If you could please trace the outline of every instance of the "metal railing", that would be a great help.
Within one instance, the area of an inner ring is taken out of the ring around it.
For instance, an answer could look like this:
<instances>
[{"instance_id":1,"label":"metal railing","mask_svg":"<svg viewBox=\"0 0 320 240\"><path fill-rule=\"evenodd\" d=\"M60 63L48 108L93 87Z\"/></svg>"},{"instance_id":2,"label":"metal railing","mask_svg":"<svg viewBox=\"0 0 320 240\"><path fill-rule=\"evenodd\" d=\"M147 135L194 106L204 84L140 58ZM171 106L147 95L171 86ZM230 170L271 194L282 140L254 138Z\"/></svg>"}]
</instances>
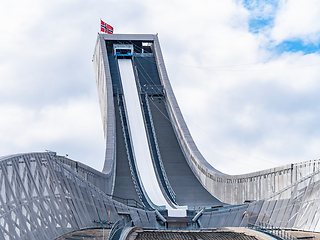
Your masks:
<instances>
[{"instance_id":1,"label":"metal railing","mask_svg":"<svg viewBox=\"0 0 320 240\"><path fill-rule=\"evenodd\" d=\"M119 108L120 117L123 134L125 142L126 150L129 162L129 166L132 178L137 194L139 198L144 204L144 205L148 205L148 201L145 199L145 195L143 194L143 190L141 185L140 184L138 175L137 170L135 166L134 159L133 151L130 139L130 134L128 128L126 112L125 110L124 103L123 95L121 94L117 94L117 97Z\"/></svg>"},{"instance_id":2,"label":"metal railing","mask_svg":"<svg viewBox=\"0 0 320 240\"><path fill-rule=\"evenodd\" d=\"M117 236L116 238L117 233L118 233L120 237L119 231L125 227L129 225L133 225L133 221L131 221L127 218L123 218L123 219L118 220L113 226L111 229L108 240L117 240Z\"/></svg>"},{"instance_id":3,"label":"metal railing","mask_svg":"<svg viewBox=\"0 0 320 240\"><path fill-rule=\"evenodd\" d=\"M262 223L258 225L249 224L248 223L247 228L262 232L272 236L278 239L285 240L296 240L300 239L294 236L290 233L284 229L281 229L273 226L266 223Z\"/></svg>"},{"instance_id":4,"label":"metal railing","mask_svg":"<svg viewBox=\"0 0 320 240\"><path fill-rule=\"evenodd\" d=\"M116 233L120 228L125 226L125 219L121 219L119 220L115 223L111 229L108 240L112 240L113 238Z\"/></svg>"},{"instance_id":5,"label":"metal railing","mask_svg":"<svg viewBox=\"0 0 320 240\"><path fill-rule=\"evenodd\" d=\"M141 209L148 210L142 203L134 199L127 199L115 196L109 195L107 196L109 196L113 199L130 207L140 208Z\"/></svg>"},{"instance_id":6,"label":"metal railing","mask_svg":"<svg viewBox=\"0 0 320 240\"><path fill-rule=\"evenodd\" d=\"M152 134L151 133L150 139L152 136L154 141L153 144L151 143L155 148L155 152L153 152L153 156L155 161L156 169L158 173L160 180L163 181L163 186L171 201L175 204L177 204L176 201L176 195L168 179L161 157L160 150L158 146L156 135L156 132L153 123L152 116L150 108L147 94L145 94L145 99L143 99L144 104L145 102L146 117L148 117L150 122L150 126Z\"/></svg>"}]
</instances>

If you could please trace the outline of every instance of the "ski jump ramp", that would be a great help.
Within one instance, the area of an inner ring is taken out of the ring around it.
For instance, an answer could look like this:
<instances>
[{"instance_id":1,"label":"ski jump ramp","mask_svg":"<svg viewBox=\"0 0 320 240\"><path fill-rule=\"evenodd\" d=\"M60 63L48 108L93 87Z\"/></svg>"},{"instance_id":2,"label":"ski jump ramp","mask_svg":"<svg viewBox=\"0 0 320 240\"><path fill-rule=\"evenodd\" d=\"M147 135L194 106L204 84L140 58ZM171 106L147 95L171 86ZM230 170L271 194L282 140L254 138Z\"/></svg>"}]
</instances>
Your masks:
<instances>
[{"instance_id":1,"label":"ski jump ramp","mask_svg":"<svg viewBox=\"0 0 320 240\"><path fill-rule=\"evenodd\" d=\"M127 198L134 198L149 206L159 209L163 207L170 209L185 209L197 207L204 207L221 206L222 202L208 191L192 167L192 157L189 152L195 147L181 115L170 86L165 70L160 50L156 36L152 35L111 35L109 41L104 40L97 48L101 50L99 61L103 61L104 71L97 77L97 81L107 146L104 173L109 174L112 181L110 185L109 193L118 197ZM199 160L214 172L219 173L207 163L199 153ZM96 62L96 72L101 72L102 63ZM190 148L184 150L184 146Z\"/></svg>"},{"instance_id":2,"label":"ski jump ramp","mask_svg":"<svg viewBox=\"0 0 320 240\"><path fill-rule=\"evenodd\" d=\"M155 209L210 209L256 202L263 201L297 184L307 176L314 174L320 169L318 160L283 166L252 173L240 175L230 175L222 173L209 164L201 154L193 140L181 113L173 92L166 70L157 34L100 34L97 40L94 57L94 63L106 144L106 154L103 172L108 176L108 194L126 199L131 198L141 202L146 206ZM255 209L257 215L261 214L259 209ZM266 214L272 215L269 209Z\"/></svg>"},{"instance_id":3,"label":"ski jump ramp","mask_svg":"<svg viewBox=\"0 0 320 240\"><path fill-rule=\"evenodd\" d=\"M198 150L192 138L181 113L168 78L157 35L143 34L98 34L93 58L106 146L106 151L104 167L102 173L90 167L52 152L17 154L0 158L0 240L24 239L29 240L55 239L60 236L80 229L113 226L110 236L119 236L122 230L126 232L129 226L157 229L177 228L182 229L212 229L220 227L245 227L249 225L259 225L264 228L291 229L320 232L320 160L308 161L241 175L229 175L220 172L209 164Z\"/></svg>"}]
</instances>

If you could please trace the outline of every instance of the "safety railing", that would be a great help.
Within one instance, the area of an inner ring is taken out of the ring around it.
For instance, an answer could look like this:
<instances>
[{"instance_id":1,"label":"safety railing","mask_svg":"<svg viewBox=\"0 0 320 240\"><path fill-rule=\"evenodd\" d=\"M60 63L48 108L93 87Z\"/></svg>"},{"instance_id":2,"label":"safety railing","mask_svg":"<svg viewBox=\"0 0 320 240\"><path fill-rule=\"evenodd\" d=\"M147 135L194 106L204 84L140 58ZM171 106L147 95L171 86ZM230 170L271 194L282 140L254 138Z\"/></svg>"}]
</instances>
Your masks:
<instances>
[{"instance_id":1,"label":"safety railing","mask_svg":"<svg viewBox=\"0 0 320 240\"><path fill-rule=\"evenodd\" d=\"M121 234L122 229L127 226L130 225L132 226L133 222L131 221L127 218L123 218L123 219L118 220L113 226L111 229L108 240L118 240Z\"/></svg>"},{"instance_id":2,"label":"safety railing","mask_svg":"<svg viewBox=\"0 0 320 240\"><path fill-rule=\"evenodd\" d=\"M121 219L119 220L115 223L111 229L108 240L112 240L114 237L117 231L121 228L125 226L125 219Z\"/></svg>"},{"instance_id":3,"label":"safety railing","mask_svg":"<svg viewBox=\"0 0 320 240\"><path fill-rule=\"evenodd\" d=\"M127 199L115 196L108 195L111 197L111 198L126 205L130 207L140 208L141 209L148 210L142 203L134 199Z\"/></svg>"},{"instance_id":4,"label":"safety railing","mask_svg":"<svg viewBox=\"0 0 320 240\"><path fill-rule=\"evenodd\" d=\"M159 177L162 182L166 192L171 201L176 204L176 195L170 183L166 174L165 168L164 168L157 142L156 134L153 123L152 116L148 100L148 95L144 94L145 95L144 99L142 99L145 104L146 118L148 117L149 119L150 127L151 129L150 138L153 138L154 142L151 142L151 145L155 147L155 152L154 150L153 155L155 162L156 168Z\"/></svg>"},{"instance_id":5,"label":"safety railing","mask_svg":"<svg viewBox=\"0 0 320 240\"><path fill-rule=\"evenodd\" d=\"M117 94L117 98L119 107L120 116L121 124L125 141L127 155L128 157L129 166L133 182L137 193L139 197L143 202L145 205L149 205L147 201L144 197L143 191L138 179L138 175L137 170L134 163L134 158L132 146L130 140L129 128L128 128L126 112L125 111L123 95L121 94Z\"/></svg>"},{"instance_id":6,"label":"safety railing","mask_svg":"<svg viewBox=\"0 0 320 240\"><path fill-rule=\"evenodd\" d=\"M247 228L262 232L272 236L277 239L283 240L296 240L300 239L294 236L284 229L278 228L266 223L262 223L258 225L249 224L248 223Z\"/></svg>"}]
</instances>

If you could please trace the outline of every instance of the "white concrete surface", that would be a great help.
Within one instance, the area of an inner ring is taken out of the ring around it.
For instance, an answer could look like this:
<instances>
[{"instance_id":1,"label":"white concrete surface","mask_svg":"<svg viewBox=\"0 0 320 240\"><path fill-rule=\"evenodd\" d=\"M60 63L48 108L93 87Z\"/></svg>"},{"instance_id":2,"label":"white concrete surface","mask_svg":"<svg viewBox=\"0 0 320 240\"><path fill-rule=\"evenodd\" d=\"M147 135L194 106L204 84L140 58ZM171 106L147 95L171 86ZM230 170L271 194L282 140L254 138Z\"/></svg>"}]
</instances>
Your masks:
<instances>
[{"instance_id":1,"label":"white concrete surface","mask_svg":"<svg viewBox=\"0 0 320 240\"><path fill-rule=\"evenodd\" d=\"M144 188L149 198L155 205L160 206L166 206L167 209L173 209L170 205L166 200L160 188L153 165L146 132L145 123L143 118L139 96L136 83L131 59L118 59L118 62L121 78L127 115L133 148L133 150L135 157L137 170Z\"/></svg>"}]
</instances>

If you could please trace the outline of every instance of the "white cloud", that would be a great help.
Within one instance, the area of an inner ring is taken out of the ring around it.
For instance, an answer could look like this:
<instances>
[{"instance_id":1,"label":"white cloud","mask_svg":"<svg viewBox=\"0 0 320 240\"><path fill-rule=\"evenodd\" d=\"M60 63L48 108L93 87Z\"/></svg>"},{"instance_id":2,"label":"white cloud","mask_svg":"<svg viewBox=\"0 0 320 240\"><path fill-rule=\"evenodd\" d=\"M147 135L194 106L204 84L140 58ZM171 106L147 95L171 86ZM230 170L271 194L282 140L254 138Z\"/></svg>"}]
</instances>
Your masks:
<instances>
[{"instance_id":1,"label":"white cloud","mask_svg":"<svg viewBox=\"0 0 320 240\"><path fill-rule=\"evenodd\" d=\"M17 0L0 2L0 28L3 34L0 40L0 155L43 150L48 148L62 154L67 153L73 158L101 170L104 157L104 143L94 76L91 60L98 30L100 17L115 27L115 33L158 33L169 76L179 103L196 142L207 159L218 169L228 173L251 171L283 164L320 157L316 147L320 139L318 95L319 89L319 54L288 53L279 55L268 50L268 42L300 38L306 43L318 41L319 24L318 3L310 1L299 2L295 1L283 1L277 9L267 3L257 4L251 12L238 1L203 0L195 1L166 0L157 2L157 7L150 1L143 0L125 1L56 1L46 2L34 0L27 2ZM262 19L275 15L275 27L269 29L272 34L266 33L256 35L249 32L249 21L251 17L260 15Z\"/></svg>"},{"instance_id":2,"label":"white cloud","mask_svg":"<svg viewBox=\"0 0 320 240\"><path fill-rule=\"evenodd\" d=\"M0 120L0 137L1 155L9 155L15 153L50 150L57 151L58 154L63 155L68 153L69 157L78 161L84 162L97 169L102 169L102 160L104 156L104 145L101 120L98 106L96 100L79 98L63 103L60 105L48 105L37 110L10 104L0 104L1 119Z\"/></svg>"},{"instance_id":3,"label":"white cloud","mask_svg":"<svg viewBox=\"0 0 320 240\"><path fill-rule=\"evenodd\" d=\"M317 0L307 0L303 1L297 0L281 0L279 3L279 8L276 14L274 23L274 27L271 32L271 38L275 40L277 44L283 41L302 40L306 44L312 43L316 45L319 43L320 35L320 2Z\"/></svg>"},{"instance_id":4,"label":"white cloud","mask_svg":"<svg viewBox=\"0 0 320 240\"><path fill-rule=\"evenodd\" d=\"M242 4L246 6L249 10L250 8L250 14L252 18L257 19L266 19L273 18L276 11L276 7L277 3L276 1L265 1L254 0L250 1L244 2Z\"/></svg>"}]
</instances>

